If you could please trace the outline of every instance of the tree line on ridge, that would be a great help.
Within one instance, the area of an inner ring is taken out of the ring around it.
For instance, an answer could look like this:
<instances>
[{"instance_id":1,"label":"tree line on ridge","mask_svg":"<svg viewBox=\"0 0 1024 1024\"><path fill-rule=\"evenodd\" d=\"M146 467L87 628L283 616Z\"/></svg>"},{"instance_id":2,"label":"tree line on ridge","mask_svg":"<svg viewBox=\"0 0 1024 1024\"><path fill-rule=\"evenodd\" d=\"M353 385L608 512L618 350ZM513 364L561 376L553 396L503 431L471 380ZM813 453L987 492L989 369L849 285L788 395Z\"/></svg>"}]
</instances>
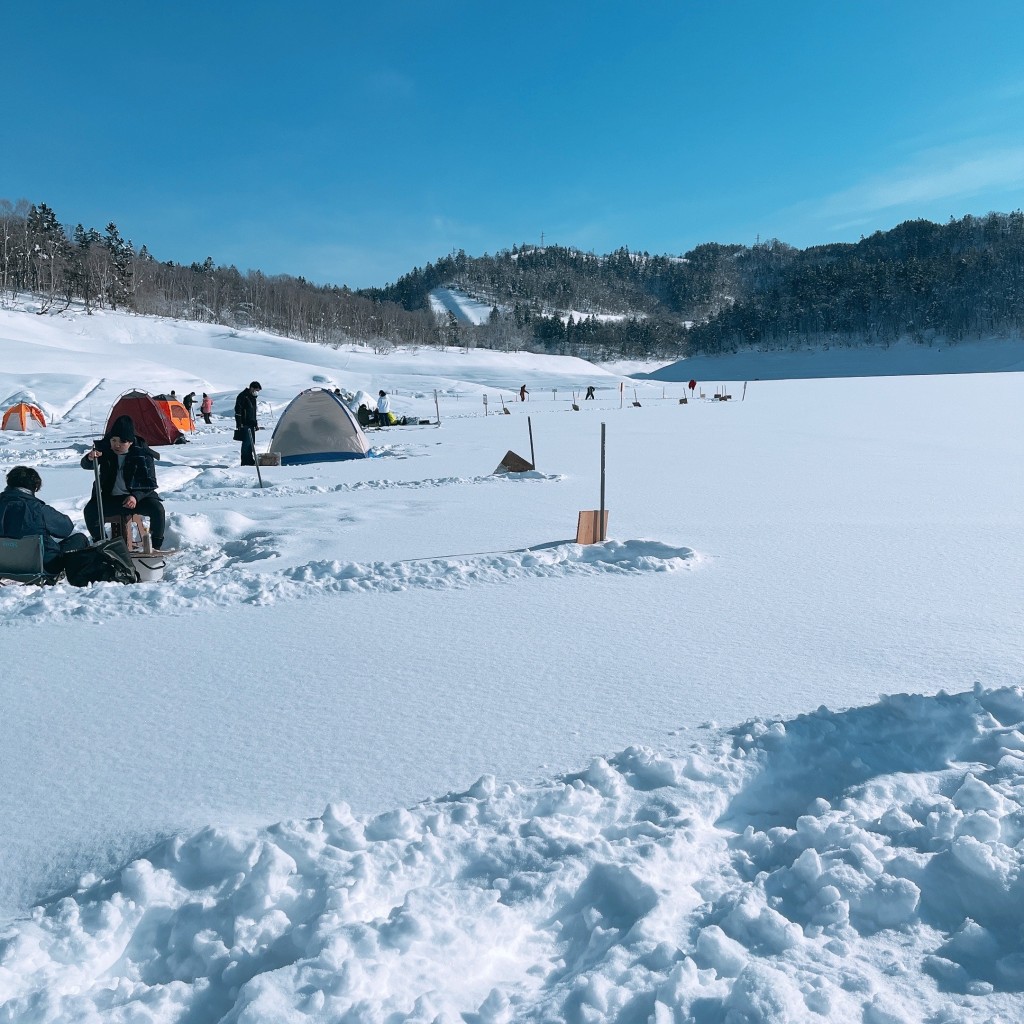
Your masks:
<instances>
[{"instance_id":1,"label":"tree line on ridge","mask_svg":"<svg viewBox=\"0 0 1024 1024\"><path fill-rule=\"evenodd\" d=\"M37 296L41 313L81 302L87 311L110 308L260 329L320 344L367 342L384 351L392 345L430 345L534 350L593 359L664 358L732 352L749 347L768 349L890 343L901 338L923 343L1018 335L1024 325L1024 213L967 216L944 225L916 219L852 243L820 245L801 250L774 239L749 245L705 243L678 257L619 249L604 256L560 246L519 246L474 258L460 250L411 271L385 287L353 290L343 286L313 284L302 278L214 265L212 259L188 265L161 261L122 237L112 221L104 231L62 225L48 205L0 200L0 298L26 292ZM491 307L489 318L477 326L433 311L429 293L440 287L456 288Z\"/></svg>"}]
</instances>

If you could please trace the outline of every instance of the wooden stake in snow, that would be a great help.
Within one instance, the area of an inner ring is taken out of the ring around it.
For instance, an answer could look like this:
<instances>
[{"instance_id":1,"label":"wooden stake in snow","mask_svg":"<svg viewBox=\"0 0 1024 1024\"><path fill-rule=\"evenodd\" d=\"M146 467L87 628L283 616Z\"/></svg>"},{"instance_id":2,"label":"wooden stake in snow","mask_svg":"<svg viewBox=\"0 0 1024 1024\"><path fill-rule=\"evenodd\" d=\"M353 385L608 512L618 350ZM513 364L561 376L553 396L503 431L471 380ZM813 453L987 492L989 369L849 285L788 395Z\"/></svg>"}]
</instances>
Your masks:
<instances>
[{"instance_id":1,"label":"wooden stake in snow","mask_svg":"<svg viewBox=\"0 0 1024 1024\"><path fill-rule=\"evenodd\" d=\"M588 544L602 542L607 539L607 531L608 511L605 507L605 450L606 426L602 422L601 427L600 497L600 506L598 510L587 510L579 512L577 529L576 544Z\"/></svg>"},{"instance_id":2,"label":"wooden stake in snow","mask_svg":"<svg viewBox=\"0 0 1024 1024\"><path fill-rule=\"evenodd\" d=\"M487 410L488 402L487 394L483 394L483 404L485 412L485 417L488 413L488 408Z\"/></svg>"},{"instance_id":3,"label":"wooden stake in snow","mask_svg":"<svg viewBox=\"0 0 1024 1024\"><path fill-rule=\"evenodd\" d=\"M436 388L434 391L435 409L437 417L437 422L440 426L440 416L439 411L438 396Z\"/></svg>"},{"instance_id":4,"label":"wooden stake in snow","mask_svg":"<svg viewBox=\"0 0 1024 1024\"><path fill-rule=\"evenodd\" d=\"M536 464L534 450L534 443L533 439L531 418L528 415L528 427L530 443L531 457L531 464L533 469L536 470Z\"/></svg>"}]
</instances>

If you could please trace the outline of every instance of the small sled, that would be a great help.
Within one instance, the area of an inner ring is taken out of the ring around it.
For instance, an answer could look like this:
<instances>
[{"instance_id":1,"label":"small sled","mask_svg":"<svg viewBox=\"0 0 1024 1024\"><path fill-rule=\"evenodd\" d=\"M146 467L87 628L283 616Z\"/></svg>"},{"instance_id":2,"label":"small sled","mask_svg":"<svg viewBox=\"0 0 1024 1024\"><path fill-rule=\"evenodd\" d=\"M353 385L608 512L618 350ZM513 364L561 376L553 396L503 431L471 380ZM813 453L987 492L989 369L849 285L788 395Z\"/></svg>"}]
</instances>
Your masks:
<instances>
[{"instance_id":1,"label":"small sled","mask_svg":"<svg viewBox=\"0 0 1024 1024\"><path fill-rule=\"evenodd\" d=\"M532 464L510 449L504 457L495 470L493 474L520 473L530 471L535 468Z\"/></svg>"}]
</instances>

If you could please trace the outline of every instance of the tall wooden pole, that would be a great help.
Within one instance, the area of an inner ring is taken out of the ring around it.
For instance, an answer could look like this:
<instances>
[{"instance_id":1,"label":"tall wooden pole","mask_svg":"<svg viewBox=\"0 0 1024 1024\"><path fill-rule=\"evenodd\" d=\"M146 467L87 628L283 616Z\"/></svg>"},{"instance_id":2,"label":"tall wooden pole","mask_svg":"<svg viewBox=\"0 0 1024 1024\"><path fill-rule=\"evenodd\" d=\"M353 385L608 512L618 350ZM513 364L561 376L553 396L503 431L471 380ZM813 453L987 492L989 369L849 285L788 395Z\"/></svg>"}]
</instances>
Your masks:
<instances>
[{"instance_id":1,"label":"tall wooden pole","mask_svg":"<svg viewBox=\"0 0 1024 1024\"><path fill-rule=\"evenodd\" d=\"M531 417L528 416L528 426L530 442L531 458L531 465L534 470L536 469L536 464L535 459Z\"/></svg>"},{"instance_id":2,"label":"tall wooden pole","mask_svg":"<svg viewBox=\"0 0 1024 1024\"><path fill-rule=\"evenodd\" d=\"M606 441L606 425L602 421L601 428L601 451L600 474L600 493L599 526L598 525L599 538L602 542L606 539L605 532L605 463Z\"/></svg>"}]
</instances>

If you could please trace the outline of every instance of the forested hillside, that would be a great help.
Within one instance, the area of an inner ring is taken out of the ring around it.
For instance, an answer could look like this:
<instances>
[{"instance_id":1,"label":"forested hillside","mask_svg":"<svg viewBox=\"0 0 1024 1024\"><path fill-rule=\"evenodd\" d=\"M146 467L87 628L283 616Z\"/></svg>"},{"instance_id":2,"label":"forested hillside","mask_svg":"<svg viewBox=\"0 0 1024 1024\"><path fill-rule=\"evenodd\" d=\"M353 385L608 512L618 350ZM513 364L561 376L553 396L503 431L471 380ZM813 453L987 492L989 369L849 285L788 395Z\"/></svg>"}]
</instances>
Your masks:
<instances>
[{"instance_id":1,"label":"forested hillside","mask_svg":"<svg viewBox=\"0 0 1024 1024\"><path fill-rule=\"evenodd\" d=\"M900 337L928 343L940 337L953 342L973 336L1019 333L1024 323L1024 213L964 217L941 226L924 220L910 221L852 244L834 244L799 250L773 239L753 246L703 244L679 258L620 250L603 257L558 247L514 249L474 259L461 252L414 271L391 286L368 293L413 309L426 307L428 291L441 284L452 284L501 309L479 334L499 334L502 323L520 331L525 323L536 343L555 351L577 352L582 346L597 355L659 356L734 351L746 346L769 348L831 344L886 344Z\"/></svg>"},{"instance_id":2,"label":"forested hillside","mask_svg":"<svg viewBox=\"0 0 1024 1024\"><path fill-rule=\"evenodd\" d=\"M393 344L451 345L540 350L589 358L665 358L736 351L743 347L784 348L830 345L886 344L901 337L921 342L1016 334L1024 327L1024 213L969 216L942 225L913 220L851 244L832 244L799 250L774 239L751 246L706 243L679 257L620 249L605 256L557 246L524 246L474 258L460 251L413 270L386 287L353 291L343 286L313 284L301 278L214 265L211 259L187 265L161 261L122 237L113 222L103 231L62 225L48 206L0 200L0 299L21 292L35 293L44 312L79 301L88 308L116 308L266 330L327 345L358 339L383 348ZM454 287L493 307L489 322L475 326L433 313L429 293L442 286Z\"/></svg>"},{"instance_id":3,"label":"forested hillside","mask_svg":"<svg viewBox=\"0 0 1024 1024\"><path fill-rule=\"evenodd\" d=\"M58 310L76 300L84 303L87 310L109 308L227 325L239 328L256 327L294 338L330 345L356 339L384 347L394 344L436 344L438 336L435 318L424 310L410 312L393 303L376 301L344 287L315 285L299 277L265 274L256 269L242 273L233 266L215 266L211 258L188 265L158 261L143 244L140 248L122 238L116 224L110 222L103 233L91 228L63 226L49 206L0 200L0 300L23 291L38 296L42 312Z\"/></svg>"}]
</instances>

